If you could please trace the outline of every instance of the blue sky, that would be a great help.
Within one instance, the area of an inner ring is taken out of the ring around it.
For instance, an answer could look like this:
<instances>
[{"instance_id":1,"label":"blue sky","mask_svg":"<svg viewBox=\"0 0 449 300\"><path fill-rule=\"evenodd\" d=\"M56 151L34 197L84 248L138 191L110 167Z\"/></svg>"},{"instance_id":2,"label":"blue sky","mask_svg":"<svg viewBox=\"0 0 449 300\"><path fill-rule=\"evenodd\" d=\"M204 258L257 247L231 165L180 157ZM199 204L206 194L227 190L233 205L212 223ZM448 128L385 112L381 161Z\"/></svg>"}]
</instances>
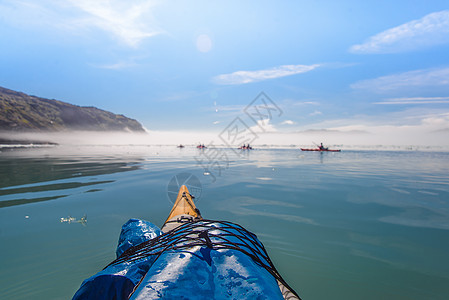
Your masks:
<instances>
[{"instance_id":1,"label":"blue sky","mask_svg":"<svg viewBox=\"0 0 449 300\"><path fill-rule=\"evenodd\" d=\"M94 106L137 119L151 132L194 132L201 141L201 133L218 134L237 117L241 117L255 132L260 128L245 115L244 110L262 91L283 111L265 122L260 134L277 143L299 143L314 139L336 144L349 136L348 142L430 144L449 143L449 2L445 1L208 1L0 0L0 86L47 98L60 100L82 106Z\"/></svg>"}]
</instances>

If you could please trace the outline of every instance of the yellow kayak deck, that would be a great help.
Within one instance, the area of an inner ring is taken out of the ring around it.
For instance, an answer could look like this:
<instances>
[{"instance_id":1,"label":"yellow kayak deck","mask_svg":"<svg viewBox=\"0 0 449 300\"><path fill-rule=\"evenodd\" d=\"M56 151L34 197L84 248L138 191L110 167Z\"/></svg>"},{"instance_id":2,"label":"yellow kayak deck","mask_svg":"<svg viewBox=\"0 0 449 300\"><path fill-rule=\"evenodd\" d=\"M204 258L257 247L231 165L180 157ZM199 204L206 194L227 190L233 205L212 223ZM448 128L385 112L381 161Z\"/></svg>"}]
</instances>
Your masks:
<instances>
[{"instance_id":1,"label":"yellow kayak deck","mask_svg":"<svg viewBox=\"0 0 449 300\"><path fill-rule=\"evenodd\" d=\"M181 185L177 198L170 213L163 226L161 231L165 232L169 231L175 228L183 223L187 221L192 221L195 219L202 219L201 215L199 211L196 207L193 201L193 196L189 193L188 189L185 185Z\"/></svg>"},{"instance_id":2,"label":"yellow kayak deck","mask_svg":"<svg viewBox=\"0 0 449 300\"><path fill-rule=\"evenodd\" d=\"M187 222L192 222L202 218L200 211L196 207L192 199L193 197L189 192L186 186L182 185L178 193L176 201L165 222L161 229L165 233L174 229L183 224ZM284 299L293 300L301 300L299 298L278 280L277 282Z\"/></svg>"}]
</instances>

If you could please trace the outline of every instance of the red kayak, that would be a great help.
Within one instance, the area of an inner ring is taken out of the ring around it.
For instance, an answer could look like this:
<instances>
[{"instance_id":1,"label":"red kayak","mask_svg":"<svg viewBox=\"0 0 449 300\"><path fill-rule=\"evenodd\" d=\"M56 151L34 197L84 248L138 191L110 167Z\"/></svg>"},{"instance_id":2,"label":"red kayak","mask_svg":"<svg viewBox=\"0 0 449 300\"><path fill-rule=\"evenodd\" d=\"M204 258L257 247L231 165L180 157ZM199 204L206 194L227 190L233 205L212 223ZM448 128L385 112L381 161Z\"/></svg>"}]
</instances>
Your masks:
<instances>
[{"instance_id":1,"label":"red kayak","mask_svg":"<svg viewBox=\"0 0 449 300\"><path fill-rule=\"evenodd\" d=\"M341 152L341 150L340 149L334 150L327 149L323 149L315 148L313 149L299 148L303 151L310 151L325 152Z\"/></svg>"}]
</instances>

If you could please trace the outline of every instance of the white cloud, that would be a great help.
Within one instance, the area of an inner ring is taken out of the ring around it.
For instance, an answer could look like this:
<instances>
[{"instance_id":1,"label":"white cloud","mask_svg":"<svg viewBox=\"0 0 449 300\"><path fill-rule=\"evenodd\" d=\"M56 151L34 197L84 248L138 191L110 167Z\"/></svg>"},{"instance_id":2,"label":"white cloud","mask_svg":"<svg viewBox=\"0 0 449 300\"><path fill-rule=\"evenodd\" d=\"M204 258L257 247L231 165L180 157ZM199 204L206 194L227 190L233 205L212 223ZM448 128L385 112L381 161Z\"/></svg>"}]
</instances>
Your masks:
<instances>
[{"instance_id":1,"label":"white cloud","mask_svg":"<svg viewBox=\"0 0 449 300\"><path fill-rule=\"evenodd\" d=\"M228 85L244 84L248 83L255 82L282 77L294 75L311 71L315 69L321 65L315 64L313 65L284 65L268 69L263 70L251 71L238 71L228 74L224 74L216 76L211 80L217 84Z\"/></svg>"},{"instance_id":2,"label":"white cloud","mask_svg":"<svg viewBox=\"0 0 449 300\"><path fill-rule=\"evenodd\" d=\"M322 115L322 112L321 111L315 110L315 111L309 114L309 116L313 116Z\"/></svg>"},{"instance_id":3,"label":"white cloud","mask_svg":"<svg viewBox=\"0 0 449 300\"><path fill-rule=\"evenodd\" d=\"M368 90L376 92L383 92L394 91L404 89L427 87L447 87L449 84L449 68L438 68L436 69L427 69L417 70L396 74L379 77L374 79L362 80L351 85L351 88L356 89Z\"/></svg>"},{"instance_id":4,"label":"white cloud","mask_svg":"<svg viewBox=\"0 0 449 300\"><path fill-rule=\"evenodd\" d=\"M293 125L297 123L291 120L286 120L282 122L281 125Z\"/></svg>"},{"instance_id":5,"label":"white cloud","mask_svg":"<svg viewBox=\"0 0 449 300\"><path fill-rule=\"evenodd\" d=\"M257 121L257 125L250 127L250 130L256 133L271 133L276 132L278 131L271 122L271 120L269 119L265 119L263 120L259 120Z\"/></svg>"},{"instance_id":6,"label":"white cloud","mask_svg":"<svg viewBox=\"0 0 449 300\"><path fill-rule=\"evenodd\" d=\"M350 52L363 54L368 53L395 53L423 48L442 44L449 43L449 9L444 11L436 12L429 14L418 20L415 20L387 30L375 35L371 37L363 44L355 45L350 48Z\"/></svg>"},{"instance_id":7,"label":"white cloud","mask_svg":"<svg viewBox=\"0 0 449 300\"><path fill-rule=\"evenodd\" d=\"M394 105L409 104L442 104L449 103L449 97L402 97L400 98L392 98L385 100L387 101L375 102L374 104Z\"/></svg>"},{"instance_id":8,"label":"white cloud","mask_svg":"<svg viewBox=\"0 0 449 300\"><path fill-rule=\"evenodd\" d=\"M443 113L427 116L422 119L422 125L430 127L433 131L437 131L446 129L446 131L449 127L449 112L445 112L447 113Z\"/></svg>"},{"instance_id":9,"label":"white cloud","mask_svg":"<svg viewBox=\"0 0 449 300\"><path fill-rule=\"evenodd\" d=\"M86 35L90 29L99 29L110 34L123 44L132 47L136 47L145 39L163 32L157 26L151 14L152 10L155 5L155 1L143 1L145 0L133 1L132 5L128 2L116 0L63 0L59 1L51 0L44 0L37 2L32 0L12 1L6 1L0 4L0 17L4 20L16 26L23 26L33 28L43 27L47 29L56 30L65 34Z\"/></svg>"},{"instance_id":10,"label":"white cloud","mask_svg":"<svg viewBox=\"0 0 449 300\"><path fill-rule=\"evenodd\" d=\"M112 34L127 45L135 47L144 39L156 35L161 31L149 27L148 22L152 18L149 14L154 5L154 1L138 1L138 3L130 4L127 2L108 0L98 0L94 1L88 0L69 0L72 5L80 9L87 14L87 18L80 20L86 26L96 27Z\"/></svg>"}]
</instances>

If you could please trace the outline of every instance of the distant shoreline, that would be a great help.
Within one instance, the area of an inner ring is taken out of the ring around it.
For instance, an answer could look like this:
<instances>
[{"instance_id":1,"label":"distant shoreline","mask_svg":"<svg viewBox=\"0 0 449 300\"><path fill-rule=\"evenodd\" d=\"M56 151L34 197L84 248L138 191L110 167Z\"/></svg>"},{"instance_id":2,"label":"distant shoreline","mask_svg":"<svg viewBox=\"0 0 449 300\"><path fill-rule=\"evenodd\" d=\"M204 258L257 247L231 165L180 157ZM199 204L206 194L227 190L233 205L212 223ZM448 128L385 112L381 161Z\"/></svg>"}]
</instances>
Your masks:
<instances>
[{"instance_id":1,"label":"distant shoreline","mask_svg":"<svg viewBox=\"0 0 449 300\"><path fill-rule=\"evenodd\" d=\"M58 145L58 143L47 141L43 141L24 139L13 139L1 138L0 136L0 145L45 145L49 145L53 146Z\"/></svg>"},{"instance_id":2,"label":"distant shoreline","mask_svg":"<svg viewBox=\"0 0 449 300\"><path fill-rule=\"evenodd\" d=\"M191 152L197 154L198 150L195 144L185 144L185 148L181 149L176 149L178 144L136 143L127 144L121 143L57 143L45 141L23 140L6 140L0 137L0 150L28 149L33 148L53 148L68 149L75 148L79 151L90 151L87 149L102 149L106 152L109 151L123 151L132 148L136 150L140 149L144 152L151 148L161 151L163 148L186 152ZM403 145L338 145L328 145L331 147L337 147L342 151L337 153L323 153L327 155L340 155L343 153L349 153L370 151L371 152L445 152L449 152L449 147L441 146L404 145ZM293 150L298 151L298 155L302 157L316 156L317 152L303 152L299 149L308 145L276 145L253 145L255 151L285 150L288 151ZM234 147L230 147L226 145L215 145L209 149L216 151L241 151ZM323 154L321 151L317 154ZM248 154L251 152L244 152Z\"/></svg>"}]
</instances>

